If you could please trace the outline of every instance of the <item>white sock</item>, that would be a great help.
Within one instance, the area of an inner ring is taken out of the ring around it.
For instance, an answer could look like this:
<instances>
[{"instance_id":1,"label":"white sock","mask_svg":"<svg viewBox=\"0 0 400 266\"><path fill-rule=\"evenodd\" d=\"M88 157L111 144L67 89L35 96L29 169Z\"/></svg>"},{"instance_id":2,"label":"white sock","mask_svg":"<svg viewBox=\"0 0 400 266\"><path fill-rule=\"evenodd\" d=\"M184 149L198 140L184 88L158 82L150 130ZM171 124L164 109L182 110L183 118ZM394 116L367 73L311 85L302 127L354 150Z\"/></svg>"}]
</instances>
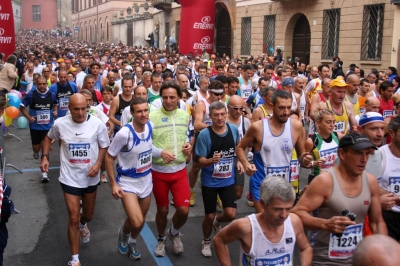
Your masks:
<instances>
[{"instance_id":1,"label":"white sock","mask_svg":"<svg viewBox=\"0 0 400 266\"><path fill-rule=\"evenodd\" d=\"M135 239L130 236L129 237L128 243L136 243L136 239Z\"/></svg>"},{"instance_id":2,"label":"white sock","mask_svg":"<svg viewBox=\"0 0 400 266\"><path fill-rule=\"evenodd\" d=\"M80 221L79 224L79 228L81 229L85 228L87 224L85 223L86 224L82 224Z\"/></svg>"},{"instance_id":3,"label":"white sock","mask_svg":"<svg viewBox=\"0 0 400 266\"><path fill-rule=\"evenodd\" d=\"M171 233L174 237L175 236L178 234L179 234L179 230L176 230L173 225L171 228Z\"/></svg>"},{"instance_id":4,"label":"white sock","mask_svg":"<svg viewBox=\"0 0 400 266\"><path fill-rule=\"evenodd\" d=\"M71 260L75 262L79 262L79 254L75 254L77 255L72 255L72 259Z\"/></svg>"}]
</instances>

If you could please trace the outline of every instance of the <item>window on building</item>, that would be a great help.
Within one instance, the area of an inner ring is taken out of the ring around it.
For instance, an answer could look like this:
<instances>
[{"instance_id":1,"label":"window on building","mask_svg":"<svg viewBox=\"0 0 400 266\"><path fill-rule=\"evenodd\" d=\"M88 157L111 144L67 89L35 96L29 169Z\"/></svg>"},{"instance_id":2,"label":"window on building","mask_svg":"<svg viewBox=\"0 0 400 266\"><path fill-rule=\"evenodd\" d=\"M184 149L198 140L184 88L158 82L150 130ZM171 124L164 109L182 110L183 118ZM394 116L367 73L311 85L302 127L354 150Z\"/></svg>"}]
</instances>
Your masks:
<instances>
[{"instance_id":1,"label":"window on building","mask_svg":"<svg viewBox=\"0 0 400 266\"><path fill-rule=\"evenodd\" d=\"M32 21L36 22L40 22L41 20L41 6L39 5L33 5L32 8Z\"/></svg>"},{"instance_id":2,"label":"window on building","mask_svg":"<svg viewBox=\"0 0 400 266\"><path fill-rule=\"evenodd\" d=\"M109 24L107 21L106 26L106 40L109 41Z\"/></svg>"},{"instance_id":3,"label":"window on building","mask_svg":"<svg viewBox=\"0 0 400 266\"><path fill-rule=\"evenodd\" d=\"M323 32L322 41L322 59L331 59L335 56L338 56L339 37L340 23L340 9L332 9L328 10L323 10L323 27L322 34Z\"/></svg>"},{"instance_id":4,"label":"window on building","mask_svg":"<svg viewBox=\"0 0 400 266\"><path fill-rule=\"evenodd\" d=\"M241 37L241 54L244 55L250 55L251 51L251 17L246 17L242 18Z\"/></svg>"},{"instance_id":5,"label":"window on building","mask_svg":"<svg viewBox=\"0 0 400 266\"><path fill-rule=\"evenodd\" d=\"M263 47L263 52L268 54L270 56L274 54L274 49L275 45L274 40L275 42L275 24L276 16L274 15L265 15L264 18Z\"/></svg>"},{"instance_id":6,"label":"window on building","mask_svg":"<svg viewBox=\"0 0 400 266\"><path fill-rule=\"evenodd\" d=\"M384 12L384 4L377 4L373 5L365 5L363 12L363 18L361 48L361 60L377 61L381 61L382 41L383 34Z\"/></svg>"}]
</instances>

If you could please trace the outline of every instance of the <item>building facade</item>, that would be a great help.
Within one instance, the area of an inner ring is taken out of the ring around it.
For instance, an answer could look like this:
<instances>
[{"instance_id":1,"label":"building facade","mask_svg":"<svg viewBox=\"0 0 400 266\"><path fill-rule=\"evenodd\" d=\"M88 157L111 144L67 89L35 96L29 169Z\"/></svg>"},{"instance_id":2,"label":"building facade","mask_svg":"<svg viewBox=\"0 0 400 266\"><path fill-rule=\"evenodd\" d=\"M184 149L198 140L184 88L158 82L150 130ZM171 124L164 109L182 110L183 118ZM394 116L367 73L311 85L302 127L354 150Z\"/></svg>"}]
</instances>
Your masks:
<instances>
[{"instance_id":1,"label":"building facade","mask_svg":"<svg viewBox=\"0 0 400 266\"><path fill-rule=\"evenodd\" d=\"M128 7L132 8L133 3L132 1L116 0L72 0L71 3L72 16L71 23L73 32L73 37L80 40L94 42L113 42L113 29L112 24L113 16L121 12L126 12ZM134 3L144 3L146 0L138 0Z\"/></svg>"},{"instance_id":2,"label":"building facade","mask_svg":"<svg viewBox=\"0 0 400 266\"><path fill-rule=\"evenodd\" d=\"M14 23L15 32L17 33L21 28L21 0L12 0L12 7L13 11Z\"/></svg>"},{"instance_id":3,"label":"building facade","mask_svg":"<svg viewBox=\"0 0 400 266\"><path fill-rule=\"evenodd\" d=\"M22 0L21 5L22 12L21 27L24 29L55 29L57 26L57 2L53 0Z\"/></svg>"},{"instance_id":4,"label":"building facade","mask_svg":"<svg viewBox=\"0 0 400 266\"><path fill-rule=\"evenodd\" d=\"M64 28L72 26L71 25L72 5L72 1L70 0L57 0L57 10L58 26L64 29Z\"/></svg>"}]
</instances>

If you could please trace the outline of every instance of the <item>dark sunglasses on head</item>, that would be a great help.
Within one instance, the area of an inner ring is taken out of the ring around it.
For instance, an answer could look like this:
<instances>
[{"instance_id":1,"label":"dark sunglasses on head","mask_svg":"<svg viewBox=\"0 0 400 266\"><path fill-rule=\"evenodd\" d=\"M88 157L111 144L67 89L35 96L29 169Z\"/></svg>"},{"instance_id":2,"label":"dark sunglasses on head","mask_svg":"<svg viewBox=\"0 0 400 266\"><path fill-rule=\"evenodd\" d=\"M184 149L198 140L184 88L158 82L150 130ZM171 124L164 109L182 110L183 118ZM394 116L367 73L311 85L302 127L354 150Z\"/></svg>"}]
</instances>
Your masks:
<instances>
[{"instance_id":1,"label":"dark sunglasses on head","mask_svg":"<svg viewBox=\"0 0 400 266\"><path fill-rule=\"evenodd\" d=\"M224 93L219 93L211 92L216 96L222 96L223 94Z\"/></svg>"}]
</instances>

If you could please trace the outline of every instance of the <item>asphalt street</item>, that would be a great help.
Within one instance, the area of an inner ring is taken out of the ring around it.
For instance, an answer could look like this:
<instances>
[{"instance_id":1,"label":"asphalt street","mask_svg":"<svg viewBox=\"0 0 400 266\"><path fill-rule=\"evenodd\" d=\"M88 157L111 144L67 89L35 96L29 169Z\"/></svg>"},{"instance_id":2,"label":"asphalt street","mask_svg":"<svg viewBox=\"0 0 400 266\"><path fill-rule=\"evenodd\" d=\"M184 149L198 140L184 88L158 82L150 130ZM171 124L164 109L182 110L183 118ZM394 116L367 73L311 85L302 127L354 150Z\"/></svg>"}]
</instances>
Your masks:
<instances>
[{"instance_id":1,"label":"asphalt street","mask_svg":"<svg viewBox=\"0 0 400 266\"><path fill-rule=\"evenodd\" d=\"M70 254L67 236L67 222L68 216L61 187L58 181L59 167L59 150L58 145L53 145L53 149L50 154L50 163L51 169L49 173L50 183L42 184L39 166L40 160L33 159L29 130L10 127L9 132L20 137L22 141L10 136L5 136L6 163L14 165L23 171L22 175L11 167L6 167L5 172L6 181L12 188L12 199L19 214L13 214L8 224L9 236L8 244L4 256L4 266L25 265L66 265L70 259ZM212 258L204 258L201 254L201 247L202 235L201 224L204 214L200 187L196 187L196 205L190 208L189 219L181 231L185 252L178 257L172 253L170 241L167 239L167 256L160 258L154 257L153 253L156 242L156 231L155 220L156 208L154 198L152 198L151 206L146 219L146 224L137 242L142 255L140 261L131 261L128 256L119 254L117 250L117 232L126 217L121 202L112 198L109 184L103 184L98 187L94 219L88 225L91 232L91 241L87 244L81 243L80 254L81 265L158 265L162 266L177 265L219 265L214 249ZM243 217L252 213L254 209L246 205L245 194L248 184L248 176L246 178L244 193L242 199L238 201L237 217ZM233 265L239 265L239 242L229 245L231 260ZM307 171L301 171L300 186L303 187L307 181ZM295 265L299 265L298 257L295 253ZM174 208L170 206L170 218Z\"/></svg>"}]
</instances>

